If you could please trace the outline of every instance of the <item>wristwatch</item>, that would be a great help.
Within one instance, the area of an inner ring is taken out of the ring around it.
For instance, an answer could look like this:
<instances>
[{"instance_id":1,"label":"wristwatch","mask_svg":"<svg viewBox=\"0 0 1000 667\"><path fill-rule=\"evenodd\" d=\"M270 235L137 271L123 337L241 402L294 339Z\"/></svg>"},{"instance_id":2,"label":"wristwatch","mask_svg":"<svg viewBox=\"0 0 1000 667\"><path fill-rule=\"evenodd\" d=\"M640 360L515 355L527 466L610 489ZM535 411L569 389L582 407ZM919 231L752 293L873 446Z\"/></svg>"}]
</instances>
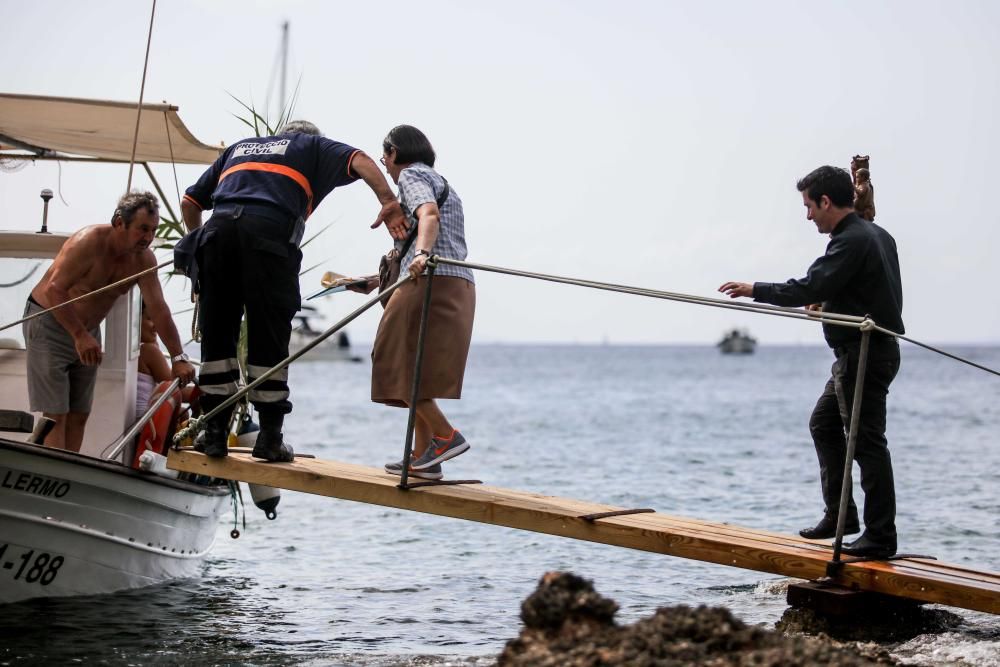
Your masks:
<instances>
[{"instance_id":1,"label":"wristwatch","mask_svg":"<svg viewBox=\"0 0 1000 667\"><path fill-rule=\"evenodd\" d=\"M171 361L175 363L180 361L186 362L190 360L189 354L183 353L178 354L171 357Z\"/></svg>"},{"instance_id":2,"label":"wristwatch","mask_svg":"<svg viewBox=\"0 0 1000 667\"><path fill-rule=\"evenodd\" d=\"M430 257L430 253L428 250L422 249L417 249L415 252L414 256L423 255L429 257Z\"/></svg>"}]
</instances>

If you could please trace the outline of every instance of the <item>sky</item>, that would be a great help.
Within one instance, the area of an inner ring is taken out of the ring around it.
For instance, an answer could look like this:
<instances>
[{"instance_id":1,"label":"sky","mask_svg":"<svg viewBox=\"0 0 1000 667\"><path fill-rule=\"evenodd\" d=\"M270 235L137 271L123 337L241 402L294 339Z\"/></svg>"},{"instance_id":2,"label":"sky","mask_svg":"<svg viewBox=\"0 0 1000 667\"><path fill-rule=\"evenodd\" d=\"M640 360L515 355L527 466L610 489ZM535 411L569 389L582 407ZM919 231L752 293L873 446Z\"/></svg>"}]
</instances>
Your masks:
<instances>
[{"instance_id":1,"label":"sky","mask_svg":"<svg viewBox=\"0 0 1000 667\"><path fill-rule=\"evenodd\" d=\"M437 167L464 201L470 262L715 297L723 281L779 281L801 277L828 242L807 218L794 182L823 163L848 167L852 154L870 154L877 219L897 240L905 295L903 314L909 336L931 344L1000 343L1000 318L994 288L998 226L1000 125L994 121L1000 104L1000 3L988 0L804 3L795 1L609 2L540 0L487 3L453 1L337 3L299 0L158 0L144 99L171 102L194 135L206 143L231 143L247 135L232 95L260 106L276 94L281 23L290 22L289 87L299 86L295 116L312 120L329 136L379 156L382 137L397 123L414 124L428 135L438 154ZM822 344L821 331L811 323L478 273L474 342L713 343L731 326L747 327L764 344ZM136 101L139 94L152 2L109 0L100 3L0 0L4 31L0 92ZM127 181L127 167L40 162L13 173L0 172L0 228L35 229L41 217L41 188L58 191L50 209L49 228L64 232L107 221ZM362 182L333 192L308 221L312 231L333 224L305 249L304 267L321 266L301 278L304 295L317 290L322 270L356 275L372 272L391 243L385 229L368 229L379 208L370 190ZM361 304L362 296L339 293L319 303L328 325ZM380 314L377 308L350 325L354 340L371 340ZM169 164L153 168L176 208L177 190ZM198 178L201 166L177 167L180 192ZM171 281L171 306L185 308L181 281ZM139 171L134 186L149 187Z\"/></svg>"}]
</instances>

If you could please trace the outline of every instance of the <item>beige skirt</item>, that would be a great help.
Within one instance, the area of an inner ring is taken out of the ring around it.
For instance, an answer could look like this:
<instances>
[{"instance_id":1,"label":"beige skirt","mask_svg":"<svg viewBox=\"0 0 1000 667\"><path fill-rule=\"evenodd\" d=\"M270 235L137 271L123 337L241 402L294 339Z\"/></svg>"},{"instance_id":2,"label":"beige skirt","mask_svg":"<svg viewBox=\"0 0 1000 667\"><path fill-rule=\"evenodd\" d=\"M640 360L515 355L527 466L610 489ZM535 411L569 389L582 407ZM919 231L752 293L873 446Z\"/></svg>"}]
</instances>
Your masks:
<instances>
[{"instance_id":1,"label":"beige skirt","mask_svg":"<svg viewBox=\"0 0 1000 667\"><path fill-rule=\"evenodd\" d=\"M472 332L475 308L475 286L464 278L440 276L433 279L430 309L426 332L418 399L460 398ZM372 401L403 408L411 401L414 368L421 315L426 286L426 277L416 283L409 280L392 294L378 327L372 352Z\"/></svg>"}]
</instances>

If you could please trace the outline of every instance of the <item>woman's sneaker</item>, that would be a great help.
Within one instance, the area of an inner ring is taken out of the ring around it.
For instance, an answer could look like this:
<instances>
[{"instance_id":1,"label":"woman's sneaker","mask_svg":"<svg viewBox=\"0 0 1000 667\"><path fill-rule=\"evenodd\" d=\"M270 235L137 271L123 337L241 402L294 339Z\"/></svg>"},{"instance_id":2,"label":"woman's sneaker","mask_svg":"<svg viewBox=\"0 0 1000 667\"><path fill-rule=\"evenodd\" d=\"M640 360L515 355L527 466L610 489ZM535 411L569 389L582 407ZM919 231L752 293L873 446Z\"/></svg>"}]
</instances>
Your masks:
<instances>
[{"instance_id":1,"label":"woman's sneaker","mask_svg":"<svg viewBox=\"0 0 1000 667\"><path fill-rule=\"evenodd\" d=\"M430 445L421 457L411 463L411 469L417 471L426 470L463 453L469 449L470 445L461 433L455 430L450 439L446 440L433 436Z\"/></svg>"},{"instance_id":2,"label":"woman's sneaker","mask_svg":"<svg viewBox=\"0 0 1000 667\"><path fill-rule=\"evenodd\" d=\"M411 468L409 474L410 477L414 477L433 480L438 480L443 478L442 467L438 464L426 469L418 471ZM399 462L387 463L384 467L385 472L394 475L401 476L403 467L403 461L397 461Z\"/></svg>"}]
</instances>

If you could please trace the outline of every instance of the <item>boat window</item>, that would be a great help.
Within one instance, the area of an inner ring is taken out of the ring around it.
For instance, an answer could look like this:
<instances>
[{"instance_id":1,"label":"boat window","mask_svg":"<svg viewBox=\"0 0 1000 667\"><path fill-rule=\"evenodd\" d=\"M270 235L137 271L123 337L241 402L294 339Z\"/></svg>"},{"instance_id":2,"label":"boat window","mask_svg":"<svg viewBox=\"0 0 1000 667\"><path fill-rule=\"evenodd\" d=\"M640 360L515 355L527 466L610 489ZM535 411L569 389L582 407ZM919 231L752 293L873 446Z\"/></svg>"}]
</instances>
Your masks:
<instances>
[{"instance_id":1,"label":"boat window","mask_svg":"<svg viewBox=\"0 0 1000 667\"><path fill-rule=\"evenodd\" d=\"M6 324L21 319L24 315L26 300L33 288L41 278L52 262L52 259L22 258L4 258L0 263L0 324ZM21 324L4 330L0 332L0 349L24 349L25 345Z\"/></svg>"}]
</instances>

